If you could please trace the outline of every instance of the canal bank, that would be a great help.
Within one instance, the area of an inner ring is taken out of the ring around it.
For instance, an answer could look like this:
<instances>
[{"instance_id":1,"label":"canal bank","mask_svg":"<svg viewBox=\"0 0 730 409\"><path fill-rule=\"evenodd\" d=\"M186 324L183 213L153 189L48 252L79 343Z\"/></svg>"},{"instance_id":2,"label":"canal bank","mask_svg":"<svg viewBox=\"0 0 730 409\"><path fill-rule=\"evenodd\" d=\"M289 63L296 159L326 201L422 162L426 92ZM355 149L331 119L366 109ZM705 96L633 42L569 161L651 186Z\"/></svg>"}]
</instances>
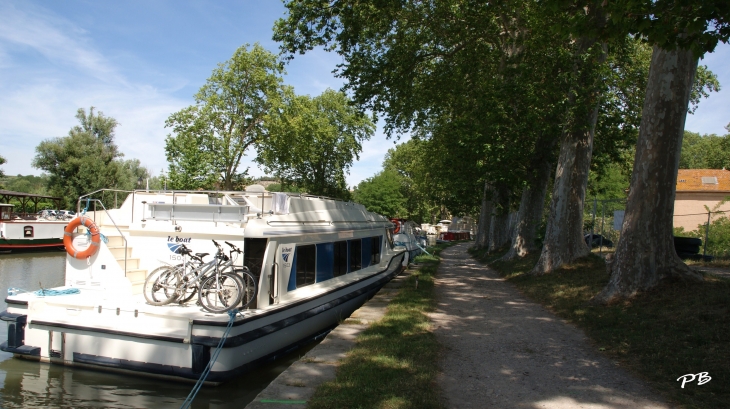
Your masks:
<instances>
[{"instance_id":1,"label":"canal bank","mask_svg":"<svg viewBox=\"0 0 730 409\"><path fill-rule=\"evenodd\" d=\"M372 298L334 329L316 346L309 351L300 359L284 371L249 403L245 409L285 409L305 408L309 399L314 393L318 386L335 378L337 367L339 363L356 344L357 337L373 323L379 320L385 315L388 305L397 295L410 275L417 271L418 267L411 266L409 270L406 270L387 284Z\"/></svg>"}]
</instances>

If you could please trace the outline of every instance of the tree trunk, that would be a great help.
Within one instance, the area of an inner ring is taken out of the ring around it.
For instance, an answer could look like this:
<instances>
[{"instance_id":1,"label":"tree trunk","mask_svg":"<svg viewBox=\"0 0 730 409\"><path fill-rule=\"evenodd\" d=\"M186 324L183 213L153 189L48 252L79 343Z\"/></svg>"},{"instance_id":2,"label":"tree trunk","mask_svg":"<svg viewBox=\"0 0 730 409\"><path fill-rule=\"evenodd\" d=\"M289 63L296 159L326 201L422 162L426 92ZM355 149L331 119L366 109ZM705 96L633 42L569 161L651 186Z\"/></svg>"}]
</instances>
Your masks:
<instances>
[{"instance_id":1,"label":"tree trunk","mask_svg":"<svg viewBox=\"0 0 730 409\"><path fill-rule=\"evenodd\" d=\"M551 173L550 169L551 163L546 159L542 159L539 164L531 174L530 185L523 190L517 218L517 223L513 234L511 247L507 253L500 260L507 261L523 257L537 250L537 247L535 243L537 228L540 223L543 213L545 197Z\"/></svg>"},{"instance_id":2,"label":"tree trunk","mask_svg":"<svg viewBox=\"0 0 730 409\"><path fill-rule=\"evenodd\" d=\"M600 54L592 57L586 53L596 52L589 49L596 43L590 38L580 38L578 46L577 59L575 69L576 79L569 96L569 103L575 111L575 118L563 135L556 171L549 216L544 243L539 260L530 273L539 275L551 272L570 262L587 255L590 251L585 243L583 235L583 207L591 161L594 134L598 113L601 80L597 69L606 60L606 44L600 45Z\"/></svg>"},{"instance_id":3,"label":"tree trunk","mask_svg":"<svg viewBox=\"0 0 730 409\"><path fill-rule=\"evenodd\" d=\"M671 277L694 281L703 281L702 276L685 265L676 254L673 242L673 216L677 175L688 102L698 61L689 50L666 50L654 47L643 109L629 194L621 235L614 257L607 265L611 277L609 283L594 300L600 303L608 303L617 299L634 296L638 291L653 288L663 280Z\"/></svg>"},{"instance_id":4,"label":"tree trunk","mask_svg":"<svg viewBox=\"0 0 730 409\"><path fill-rule=\"evenodd\" d=\"M500 249L508 244L510 240L510 233L509 229L510 215L509 208L510 190L504 187L500 187L495 190L496 196L494 200L496 204L491 223L491 228L489 244L489 251L491 252Z\"/></svg>"},{"instance_id":5,"label":"tree trunk","mask_svg":"<svg viewBox=\"0 0 730 409\"><path fill-rule=\"evenodd\" d=\"M487 182L485 182L478 224L474 247L476 249L487 249L489 242L489 235L491 227L491 215L493 210L492 193L492 186Z\"/></svg>"}]
</instances>

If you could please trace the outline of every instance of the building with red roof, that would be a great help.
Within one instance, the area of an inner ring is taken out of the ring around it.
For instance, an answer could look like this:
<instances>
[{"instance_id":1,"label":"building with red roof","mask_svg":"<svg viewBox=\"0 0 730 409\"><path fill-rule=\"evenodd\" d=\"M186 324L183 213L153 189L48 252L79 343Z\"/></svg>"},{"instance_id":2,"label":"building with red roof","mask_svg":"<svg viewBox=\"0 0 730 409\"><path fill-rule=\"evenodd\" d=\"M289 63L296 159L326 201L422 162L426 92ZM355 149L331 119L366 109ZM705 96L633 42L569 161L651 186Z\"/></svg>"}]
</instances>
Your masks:
<instances>
[{"instance_id":1,"label":"building with red roof","mask_svg":"<svg viewBox=\"0 0 730 409\"><path fill-rule=\"evenodd\" d=\"M711 215L713 220L724 215L730 215L730 200L718 206L723 200L730 197L730 171L723 169L678 169L674 214L674 227L683 227L685 231L697 230L699 225L707 224L707 208L713 211L728 211L728 213L715 214Z\"/></svg>"}]
</instances>

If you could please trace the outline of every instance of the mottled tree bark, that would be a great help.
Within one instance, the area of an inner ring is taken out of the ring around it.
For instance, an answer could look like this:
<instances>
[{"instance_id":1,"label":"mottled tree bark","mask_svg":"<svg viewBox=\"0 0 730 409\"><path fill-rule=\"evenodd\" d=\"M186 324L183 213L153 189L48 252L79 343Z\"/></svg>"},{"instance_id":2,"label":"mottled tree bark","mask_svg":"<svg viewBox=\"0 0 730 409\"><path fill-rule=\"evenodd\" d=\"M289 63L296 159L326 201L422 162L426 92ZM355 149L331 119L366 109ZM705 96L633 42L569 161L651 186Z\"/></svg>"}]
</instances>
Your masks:
<instances>
[{"instance_id":1,"label":"mottled tree bark","mask_svg":"<svg viewBox=\"0 0 730 409\"><path fill-rule=\"evenodd\" d=\"M598 112L600 93L600 78L597 74L600 65L605 61L606 53L605 43L593 51L600 50L600 55L592 57L586 55L592 47L599 46L594 39L581 38L577 47L576 82L569 96L569 103L576 112L573 122L564 133L561 143L554 183L549 215L544 242L540 258L530 273L539 275L551 272L570 262L587 255L591 252L583 239L583 208L592 154L593 141Z\"/></svg>"},{"instance_id":2,"label":"mottled tree bark","mask_svg":"<svg viewBox=\"0 0 730 409\"><path fill-rule=\"evenodd\" d=\"M475 241L474 248L479 249L484 249L488 248L489 242L489 235L491 228L491 216L493 211L492 188L488 182L485 182L482 199L480 213Z\"/></svg>"},{"instance_id":3,"label":"mottled tree bark","mask_svg":"<svg viewBox=\"0 0 730 409\"><path fill-rule=\"evenodd\" d=\"M537 250L537 247L535 243L537 228L540 223L543 213L545 197L551 173L550 169L552 165L547 159L543 157L536 161L534 169L530 175L529 185L523 190L515 228L513 232L512 243L509 250L500 260L507 261L522 257Z\"/></svg>"},{"instance_id":4,"label":"mottled tree bark","mask_svg":"<svg viewBox=\"0 0 730 409\"><path fill-rule=\"evenodd\" d=\"M510 199L511 191L507 188L500 186L495 191L495 206L491 223L491 228L489 244L489 251L491 252L504 247L510 243L510 231L509 227L510 223Z\"/></svg>"},{"instance_id":5,"label":"mottled tree bark","mask_svg":"<svg viewBox=\"0 0 730 409\"><path fill-rule=\"evenodd\" d=\"M702 282L702 276L685 265L676 254L673 242L673 216L677 174L688 103L698 60L689 50L665 50L654 46L642 115L634 165L625 215L620 239L613 259L607 264L611 277L609 283L594 300L600 303L608 303L617 299L633 296L639 291L650 289L669 277Z\"/></svg>"}]
</instances>

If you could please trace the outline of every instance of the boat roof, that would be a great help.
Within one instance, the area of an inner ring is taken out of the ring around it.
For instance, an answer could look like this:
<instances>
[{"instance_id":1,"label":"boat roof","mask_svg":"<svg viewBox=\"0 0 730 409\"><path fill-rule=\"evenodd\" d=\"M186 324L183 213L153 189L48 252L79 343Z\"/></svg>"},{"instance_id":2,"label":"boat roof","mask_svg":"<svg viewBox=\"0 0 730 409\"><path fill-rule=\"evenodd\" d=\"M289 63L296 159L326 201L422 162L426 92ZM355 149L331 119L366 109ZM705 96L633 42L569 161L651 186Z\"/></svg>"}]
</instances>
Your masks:
<instances>
[{"instance_id":1,"label":"boat roof","mask_svg":"<svg viewBox=\"0 0 730 409\"><path fill-rule=\"evenodd\" d=\"M18 192L6 190L0 190L0 197L7 201L7 197L22 197L47 199L56 200L60 201L63 198L50 196L33 194L29 193L22 192Z\"/></svg>"}]
</instances>

